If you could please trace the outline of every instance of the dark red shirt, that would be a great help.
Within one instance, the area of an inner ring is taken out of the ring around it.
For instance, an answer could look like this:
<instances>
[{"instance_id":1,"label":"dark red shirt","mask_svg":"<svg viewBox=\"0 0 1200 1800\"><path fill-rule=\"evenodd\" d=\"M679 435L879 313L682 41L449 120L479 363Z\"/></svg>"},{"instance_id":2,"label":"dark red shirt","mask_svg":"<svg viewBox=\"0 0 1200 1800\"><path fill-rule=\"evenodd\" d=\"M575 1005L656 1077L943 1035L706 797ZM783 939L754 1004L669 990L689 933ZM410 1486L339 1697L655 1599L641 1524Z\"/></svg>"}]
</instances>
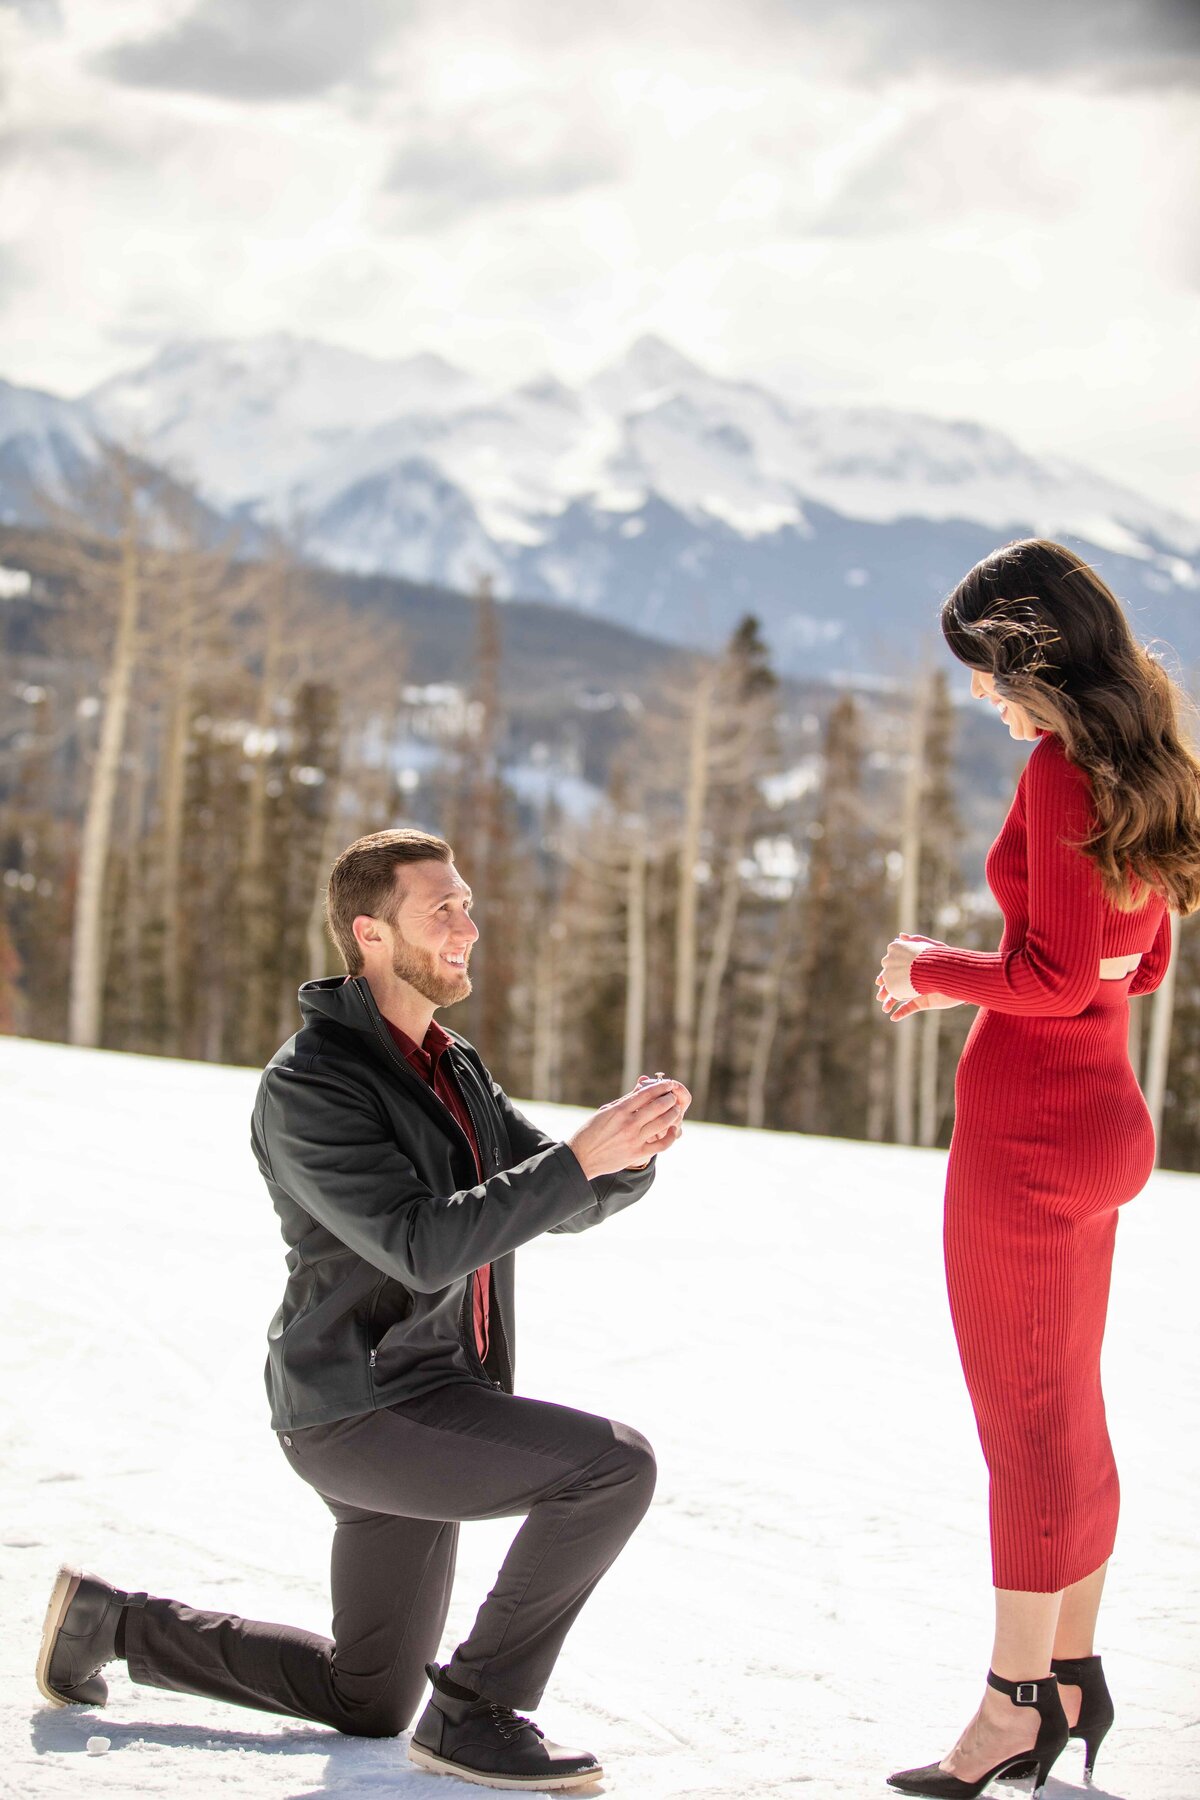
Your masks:
<instances>
[{"instance_id":1,"label":"dark red shirt","mask_svg":"<svg viewBox=\"0 0 1200 1800\"><path fill-rule=\"evenodd\" d=\"M396 1046L415 1073L430 1086L465 1133L474 1155L477 1178L482 1180L483 1175L478 1143L472 1121L449 1060L444 1054L452 1040L436 1021L431 1021L423 1045L419 1046L388 1019L385 1023ZM476 1346L481 1362L486 1359L489 1339L490 1287L490 1263L475 1272L472 1285L472 1309Z\"/></svg>"}]
</instances>

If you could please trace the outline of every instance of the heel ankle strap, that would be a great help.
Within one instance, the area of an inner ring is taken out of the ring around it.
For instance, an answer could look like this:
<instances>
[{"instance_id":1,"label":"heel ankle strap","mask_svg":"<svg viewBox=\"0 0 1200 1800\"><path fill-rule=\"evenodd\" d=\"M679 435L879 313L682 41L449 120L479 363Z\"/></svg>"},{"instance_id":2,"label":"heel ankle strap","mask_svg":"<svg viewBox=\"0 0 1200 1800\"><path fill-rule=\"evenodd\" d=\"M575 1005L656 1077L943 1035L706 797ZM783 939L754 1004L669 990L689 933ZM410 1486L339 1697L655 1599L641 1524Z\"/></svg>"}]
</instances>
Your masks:
<instances>
[{"instance_id":1,"label":"heel ankle strap","mask_svg":"<svg viewBox=\"0 0 1200 1800\"><path fill-rule=\"evenodd\" d=\"M1022 1682L1013 1682L999 1676L989 1669L987 1676L987 1685L1005 1694L1018 1706L1038 1707L1051 1690L1057 1691L1057 1676L1052 1673L1036 1681Z\"/></svg>"},{"instance_id":2,"label":"heel ankle strap","mask_svg":"<svg viewBox=\"0 0 1200 1800\"><path fill-rule=\"evenodd\" d=\"M1074 1658L1053 1658L1051 1664L1052 1672L1059 1676L1069 1671L1076 1673L1098 1668L1102 1660L1098 1653L1084 1657Z\"/></svg>"}]
</instances>

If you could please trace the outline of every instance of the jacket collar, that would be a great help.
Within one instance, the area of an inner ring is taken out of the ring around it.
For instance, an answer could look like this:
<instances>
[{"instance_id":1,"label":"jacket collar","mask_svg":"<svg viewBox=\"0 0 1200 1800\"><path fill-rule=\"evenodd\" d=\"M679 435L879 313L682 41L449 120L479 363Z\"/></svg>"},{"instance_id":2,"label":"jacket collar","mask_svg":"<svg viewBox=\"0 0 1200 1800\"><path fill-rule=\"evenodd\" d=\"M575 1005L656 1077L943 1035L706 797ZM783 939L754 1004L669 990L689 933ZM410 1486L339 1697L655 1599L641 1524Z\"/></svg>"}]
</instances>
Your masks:
<instances>
[{"instance_id":1,"label":"jacket collar","mask_svg":"<svg viewBox=\"0 0 1200 1800\"><path fill-rule=\"evenodd\" d=\"M394 1071L425 1112L466 1149L473 1168L475 1157L469 1139L440 1099L404 1059L394 1042L365 977L360 975L347 980L343 975L311 980L300 987L298 997L303 1023L307 1028L327 1021L360 1034L365 1041L364 1050ZM440 1026L448 1039L450 1051L466 1045L466 1040ZM481 1146L484 1140L482 1122L475 1120ZM470 1098L463 1096L470 1109Z\"/></svg>"},{"instance_id":2,"label":"jacket collar","mask_svg":"<svg viewBox=\"0 0 1200 1800\"><path fill-rule=\"evenodd\" d=\"M360 1031L377 1040L381 1032L386 1035L386 1026L365 976L347 977L336 975L306 982L298 990L298 1000L303 1023L308 1026L327 1018L345 1027ZM466 1042L460 1036L435 1021L438 1029L455 1045Z\"/></svg>"}]
</instances>

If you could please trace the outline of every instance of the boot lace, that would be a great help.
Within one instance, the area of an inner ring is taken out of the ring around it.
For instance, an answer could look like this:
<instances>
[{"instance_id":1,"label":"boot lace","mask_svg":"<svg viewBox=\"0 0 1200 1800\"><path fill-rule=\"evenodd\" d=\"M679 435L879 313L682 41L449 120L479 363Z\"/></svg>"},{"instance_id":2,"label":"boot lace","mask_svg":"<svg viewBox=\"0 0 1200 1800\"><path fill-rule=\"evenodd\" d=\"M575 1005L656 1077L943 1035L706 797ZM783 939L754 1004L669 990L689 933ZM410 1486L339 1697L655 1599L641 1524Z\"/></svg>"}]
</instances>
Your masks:
<instances>
[{"instance_id":1,"label":"boot lace","mask_svg":"<svg viewBox=\"0 0 1200 1800\"><path fill-rule=\"evenodd\" d=\"M526 1729L532 1730L540 1740L545 1735L531 1719L515 1713L512 1708L496 1703L489 1703L488 1711L495 1728L505 1743L510 1744Z\"/></svg>"}]
</instances>

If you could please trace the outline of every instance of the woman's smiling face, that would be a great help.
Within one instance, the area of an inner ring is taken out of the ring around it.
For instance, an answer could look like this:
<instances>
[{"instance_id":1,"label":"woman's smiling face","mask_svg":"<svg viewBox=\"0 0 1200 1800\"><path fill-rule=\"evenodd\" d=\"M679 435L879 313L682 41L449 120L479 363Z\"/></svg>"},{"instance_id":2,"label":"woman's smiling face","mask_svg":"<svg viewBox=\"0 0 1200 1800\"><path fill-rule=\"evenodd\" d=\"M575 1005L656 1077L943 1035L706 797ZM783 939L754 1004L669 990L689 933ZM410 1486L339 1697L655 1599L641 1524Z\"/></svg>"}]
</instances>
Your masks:
<instances>
[{"instance_id":1,"label":"woman's smiling face","mask_svg":"<svg viewBox=\"0 0 1200 1800\"><path fill-rule=\"evenodd\" d=\"M1035 740L1038 735L1038 729L1025 709L1014 701L1002 697L997 693L994 675L987 672L972 669L971 692L973 697L987 699L996 709L1014 739L1023 740Z\"/></svg>"}]
</instances>

